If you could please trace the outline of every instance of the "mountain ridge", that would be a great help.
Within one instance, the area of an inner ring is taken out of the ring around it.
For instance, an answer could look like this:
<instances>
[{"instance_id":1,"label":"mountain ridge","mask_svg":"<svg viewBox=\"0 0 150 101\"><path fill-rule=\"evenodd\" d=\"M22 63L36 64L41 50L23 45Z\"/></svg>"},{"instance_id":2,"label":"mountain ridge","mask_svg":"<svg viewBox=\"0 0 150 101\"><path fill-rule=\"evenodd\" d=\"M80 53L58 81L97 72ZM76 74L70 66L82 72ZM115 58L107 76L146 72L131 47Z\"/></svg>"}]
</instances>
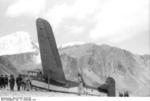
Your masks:
<instances>
[{"instance_id":1,"label":"mountain ridge","mask_svg":"<svg viewBox=\"0 0 150 101\"><path fill-rule=\"evenodd\" d=\"M88 44L84 44L86 45L65 48L65 49L60 51L60 54L64 54L71 57L72 58L79 62L77 67L81 67L83 72L83 76L87 79L86 77L90 74L90 70L91 71L94 73L91 75L91 79L89 80L85 80L88 82L93 79L99 77L99 79L97 79L97 81L101 79L105 80L107 78L106 77L110 76L114 77L117 83L117 89L125 89L132 93L134 95L139 95L139 96L147 92L147 94L149 94L150 88L149 86L150 82L149 75L150 77L150 69L148 68L150 63L150 59L148 54L147 57L147 61L143 60L140 55L136 55L123 49L116 48L114 47L109 47L108 45L96 46L98 45ZM68 59L69 60L63 61L63 63L70 60ZM93 77L92 77L95 73L97 75ZM126 85L130 85L129 87ZM138 92L143 91L140 93ZM142 86L143 88L143 89L141 88ZM145 91L142 90L145 89Z\"/></svg>"}]
</instances>

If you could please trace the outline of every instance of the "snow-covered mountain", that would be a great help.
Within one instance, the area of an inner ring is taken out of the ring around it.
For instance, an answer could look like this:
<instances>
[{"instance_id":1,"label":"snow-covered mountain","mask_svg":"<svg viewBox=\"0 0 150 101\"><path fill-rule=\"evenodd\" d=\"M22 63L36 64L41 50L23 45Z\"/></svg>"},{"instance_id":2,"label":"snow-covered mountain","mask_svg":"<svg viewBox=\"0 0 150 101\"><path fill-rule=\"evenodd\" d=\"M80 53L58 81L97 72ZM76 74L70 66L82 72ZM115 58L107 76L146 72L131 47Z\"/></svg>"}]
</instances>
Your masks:
<instances>
[{"instance_id":1,"label":"snow-covered mountain","mask_svg":"<svg viewBox=\"0 0 150 101\"><path fill-rule=\"evenodd\" d=\"M37 45L38 43L33 40L28 33L24 32L18 32L11 34L0 38L0 56L2 56L8 59L12 64L19 72L23 70L29 70L37 68L41 68L41 63L39 51L38 45Z\"/></svg>"},{"instance_id":2,"label":"snow-covered mountain","mask_svg":"<svg viewBox=\"0 0 150 101\"><path fill-rule=\"evenodd\" d=\"M11 34L0 38L0 55L8 55L17 54L29 52L33 52L37 50L36 49L32 44L32 40L29 34L25 32L18 32Z\"/></svg>"}]
</instances>

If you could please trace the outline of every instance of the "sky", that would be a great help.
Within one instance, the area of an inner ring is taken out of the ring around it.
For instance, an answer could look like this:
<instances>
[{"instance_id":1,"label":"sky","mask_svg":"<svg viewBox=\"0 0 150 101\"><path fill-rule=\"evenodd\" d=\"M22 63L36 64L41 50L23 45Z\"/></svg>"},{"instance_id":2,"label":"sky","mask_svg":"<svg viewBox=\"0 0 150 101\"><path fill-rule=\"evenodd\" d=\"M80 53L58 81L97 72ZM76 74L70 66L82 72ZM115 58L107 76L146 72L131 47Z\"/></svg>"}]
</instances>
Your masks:
<instances>
[{"instance_id":1,"label":"sky","mask_svg":"<svg viewBox=\"0 0 150 101\"><path fill-rule=\"evenodd\" d=\"M37 32L35 23L36 19L40 17L48 20L51 25L53 29L55 38L58 46L69 44L95 43L100 45L105 44L117 47L128 50L133 53L138 54L150 54L150 48L149 13L149 0L0 0L0 37L2 37L9 34L22 32L27 33L35 40L37 40Z\"/></svg>"}]
</instances>

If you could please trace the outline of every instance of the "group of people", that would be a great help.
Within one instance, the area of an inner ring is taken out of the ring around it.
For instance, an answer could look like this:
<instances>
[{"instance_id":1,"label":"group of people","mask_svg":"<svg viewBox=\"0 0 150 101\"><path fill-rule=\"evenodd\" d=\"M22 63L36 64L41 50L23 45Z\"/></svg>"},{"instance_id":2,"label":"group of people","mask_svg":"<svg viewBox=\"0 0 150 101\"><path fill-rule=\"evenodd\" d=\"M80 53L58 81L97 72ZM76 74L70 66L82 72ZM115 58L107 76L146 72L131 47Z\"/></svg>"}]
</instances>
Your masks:
<instances>
[{"instance_id":1,"label":"group of people","mask_svg":"<svg viewBox=\"0 0 150 101\"><path fill-rule=\"evenodd\" d=\"M119 97L129 97L129 92L127 91L123 92L119 92Z\"/></svg>"},{"instance_id":2,"label":"group of people","mask_svg":"<svg viewBox=\"0 0 150 101\"><path fill-rule=\"evenodd\" d=\"M1 75L0 78L0 88L3 89L1 88L6 88L8 85L8 76L7 75L3 76L5 75Z\"/></svg>"},{"instance_id":3,"label":"group of people","mask_svg":"<svg viewBox=\"0 0 150 101\"><path fill-rule=\"evenodd\" d=\"M27 90L28 91L32 89L32 86L31 81L29 77L24 77L20 74L19 73L18 77L15 78L14 75L10 75L10 76L9 78L6 74L5 76L1 75L0 78L0 88L2 89L6 89L9 85L10 90L13 91L16 83L17 89L18 91L23 90Z\"/></svg>"}]
</instances>

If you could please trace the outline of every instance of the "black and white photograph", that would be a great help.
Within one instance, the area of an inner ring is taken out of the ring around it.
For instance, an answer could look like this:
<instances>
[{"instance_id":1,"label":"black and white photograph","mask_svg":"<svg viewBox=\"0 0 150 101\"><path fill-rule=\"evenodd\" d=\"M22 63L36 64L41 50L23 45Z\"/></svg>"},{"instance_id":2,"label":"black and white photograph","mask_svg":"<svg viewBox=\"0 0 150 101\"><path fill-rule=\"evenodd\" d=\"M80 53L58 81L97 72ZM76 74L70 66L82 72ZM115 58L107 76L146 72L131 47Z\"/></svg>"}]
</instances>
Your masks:
<instances>
[{"instance_id":1,"label":"black and white photograph","mask_svg":"<svg viewBox=\"0 0 150 101\"><path fill-rule=\"evenodd\" d=\"M139 97L150 97L150 28L149 24L150 0L0 0L0 101L39 101L38 97L42 98L46 97L49 101L53 97L64 97L79 98L83 97L86 98L90 97L101 98L119 98L119 99Z\"/></svg>"}]
</instances>

